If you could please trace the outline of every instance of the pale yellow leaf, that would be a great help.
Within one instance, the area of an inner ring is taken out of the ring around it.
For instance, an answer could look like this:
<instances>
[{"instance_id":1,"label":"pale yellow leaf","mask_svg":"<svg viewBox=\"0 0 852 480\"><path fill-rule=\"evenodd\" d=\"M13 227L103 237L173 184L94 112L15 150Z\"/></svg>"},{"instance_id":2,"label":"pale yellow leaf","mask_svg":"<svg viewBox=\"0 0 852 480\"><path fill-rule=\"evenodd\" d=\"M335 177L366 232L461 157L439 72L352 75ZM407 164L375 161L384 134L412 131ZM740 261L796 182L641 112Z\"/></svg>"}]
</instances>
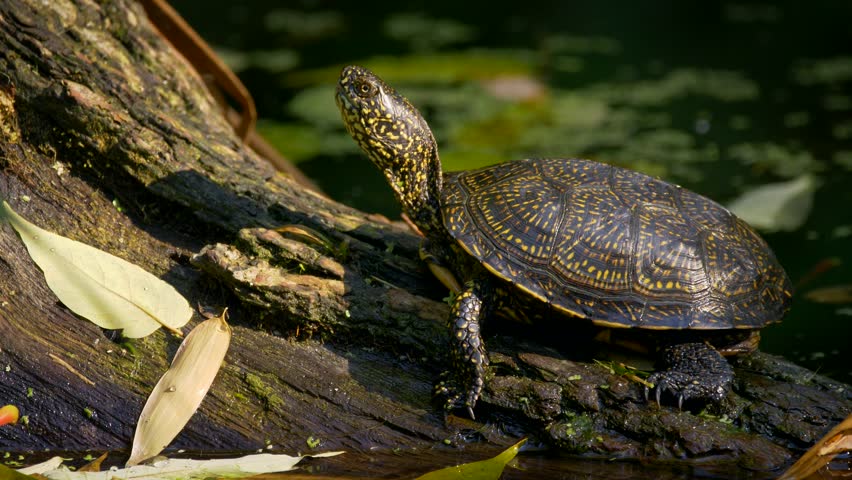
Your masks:
<instances>
[{"instance_id":1,"label":"pale yellow leaf","mask_svg":"<svg viewBox=\"0 0 852 480\"><path fill-rule=\"evenodd\" d=\"M227 323L224 311L221 316L209 319L201 323L192 330L183 341L177 351L170 367L157 384L148 399L138 421L128 466L135 465L160 453L177 435L196 411L211 385L225 357L231 339L231 330Z\"/></svg>"},{"instance_id":2,"label":"pale yellow leaf","mask_svg":"<svg viewBox=\"0 0 852 480\"><path fill-rule=\"evenodd\" d=\"M497 480L501 476L505 466L510 461L516 456L520 448L527 440L523 439L489 460L478 461L446 468L424 474L415 480Z\"/></svg>"},{"instance_id":3,"label":"pale yellow leaf","mask_svg":"<svg viewBox=\"0 0 852 480\"><path fill-rule=\"evenodd\" d=\"M852 284L844 284L818 288L804 293L804 297L814 302L832 304L843 304L852 303Z\"/></svg>"},{"instance_id":4,"label":"pale yellow leaf","mask_svg":"<svg viewBox=\"0 0 852 480\"><path fill-rule=\"evenodd\" d=\"M728 207L732 212L755 228L768 232L781 231L792 231L798 229L807 219L812 207L814 193L819 185L819 181L812 174L806 174L789 181L758 186L745 192L730 203Z\"/></svg>"},{"instance_id":5,"label":"pale yellow leaf","mask_svg":"<svg viewBox=\"0 0 852 480\"><path fill-rule=\"evenodd\" d=\"M7 220L18 233L33 260L43 271L48 285L62 303L78 315L106 329L122 329L125 337L136 338L147 336L162 326L175 331L187 323L193 314L188 302L169 284L137 266L115 256L79 242L66 238L33 225L13 211L4 200L0 206L0 220Z\"/></svg>"},{"instance_id":6,"label":"pale yellow leaf","mask_svg":"<svg viewBox=\"0 0 852 480\"><path fill-rule=\"evenodd\" d=\"M62 457L55 456L41 463L27 467L17 470L20 474L21 473L28 475L38 474L42 474L45 472L57 469L61 466L63 461Z\"/></svg>"},{"instance_id":7,"label":"pale yellow leaf","mask_svg":"<svg viewBox=\"0 0 852 480\"><path fill-rule=\"evenodd\" d=\"M63 466L37 472L50 480L111 480L115 479L136 480L145 480L227 478L240 478L265 473L281 472L292 470L297 463L307 456L294 457L281 454L258 454L230 459L199 460L183 459L168 459L155 462L151 465L138 465L123 469L115 469L99 472L73 472ZM337 455L344 452L330 452L311 456L312 457L325 457Z\"/></svg>"}]
</instances>

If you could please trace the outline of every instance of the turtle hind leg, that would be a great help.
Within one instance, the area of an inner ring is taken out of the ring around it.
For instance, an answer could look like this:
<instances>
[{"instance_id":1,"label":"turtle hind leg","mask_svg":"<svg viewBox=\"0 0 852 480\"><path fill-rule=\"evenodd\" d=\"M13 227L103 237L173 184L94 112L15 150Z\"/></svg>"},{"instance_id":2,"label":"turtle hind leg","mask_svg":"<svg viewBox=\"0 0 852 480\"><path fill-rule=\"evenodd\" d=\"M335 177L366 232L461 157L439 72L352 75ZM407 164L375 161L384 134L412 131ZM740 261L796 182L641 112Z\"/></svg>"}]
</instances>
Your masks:
<instances>
[{"instance_id":1,"label":"turtle hind leg","mask_svg":"<svg viewBox=\"0 0 852 480\"><path fill-rule=\"evenodd\" d=\"M677 399L679 408L687 401L697 400L706 403L716 404L722 401L730 390L733 380L733 369L724 357L715 349L707 343L682 343L669 346L664 349L661 358L661 369L649 377L648 381L654 384L654 390L657 403L659 404L662 392L668 392ZM646 399L650 390L646 386L645 393Z\"/></svg>"},{"instance_id":2,"label":"turtle hind leg","mask_svg":"<svg viewBox=\"0 0 852 480\"><path fill-rule=\"evenodd\" d=\"M480 330L480 321L490 309L491 292L486 279L468 281L453 303L448 323L452 337L452 369L449 382L444 382L437 387L438 392L447 395L447 408L466 407L471 418L474 418L473 409L484 387L486 368L488 364L488 358Z\"/></svg>"}]
</instances>

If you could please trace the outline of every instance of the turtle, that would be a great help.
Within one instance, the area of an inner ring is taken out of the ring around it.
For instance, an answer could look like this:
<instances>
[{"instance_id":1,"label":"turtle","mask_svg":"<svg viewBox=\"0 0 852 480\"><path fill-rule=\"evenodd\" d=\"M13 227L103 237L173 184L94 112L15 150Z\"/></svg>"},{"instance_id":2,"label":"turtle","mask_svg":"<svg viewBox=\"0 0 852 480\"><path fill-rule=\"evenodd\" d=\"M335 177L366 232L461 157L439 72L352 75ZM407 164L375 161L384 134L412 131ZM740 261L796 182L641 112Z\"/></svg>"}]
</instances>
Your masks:
<instances>
[{"instance_id":1,"label":"turtle","mask_svg":"<svg viewBox=\"0 0 852 480\"><path fill-rule=\"evenodd\" d=\"M753 228L716 202L679 186L630 169L579 158L533 158L514 160L470 171L443 172L435 138L420 112L403 96L367 68L352 65L342 69L336 88L336 101L348 133L385 176L407 220L423 237L419 256L440 281L455 293L447 325L451 332L453 365L450 380L441 387L450 409L466 407L470 417L485 385L488 358L480 326L490 316L500 312L533 323L545 317L560 322L586 322L606 329L644 332L644 338L665 338L658 348L658 369L649 377L659 405L662 392L677 399L679 407L688 400L719 404L732 388L733 369L721 353L741 353L755 350L761 328L781 320L790 307L793 286L770 247Z\"/></svg>"}]
</instances>

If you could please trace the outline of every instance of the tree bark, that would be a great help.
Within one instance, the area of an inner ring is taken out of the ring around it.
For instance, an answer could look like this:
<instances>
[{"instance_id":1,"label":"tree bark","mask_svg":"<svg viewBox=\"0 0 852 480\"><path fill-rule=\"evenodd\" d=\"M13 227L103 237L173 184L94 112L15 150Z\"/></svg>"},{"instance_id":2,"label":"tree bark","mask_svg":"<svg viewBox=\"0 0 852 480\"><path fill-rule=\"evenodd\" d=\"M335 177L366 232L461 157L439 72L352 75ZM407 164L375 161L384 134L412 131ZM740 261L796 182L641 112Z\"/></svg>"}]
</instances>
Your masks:
<instances>
[{"instance_id":1,"label":"tree bark","mask_svg":"<svg viewBox=\"0 0 852 480\"><path fill-rule=\"evenodd\" d=\"M140 6L128 0L3 1L0 5L0 194L23 216L42 227L122 257L167 280L193 303L215 310L229 305L235 334L226 361L206 400L173 445L193 449L256 449L269 440L289 450L304 450L306 438L319 438L323 449L414 448L478 440L506 446L525 434L563 451L627 458L720 458L752 468L779 468L852 411L849 387L760 352L736 361L737 382L722 411L728 416L702 416L644 400L642 386L600 364L578 360L565 345L487 331L494 371L477 411L479 423L444 414L431 389L446 363L446 293L417 261L418 238L403 225L363 213L311 192L275 170L238 140L197 75L153 30ZM0 236L0 403L17 404L29 422L0 428L0 450L127 448L146 396L165 369L180 340L160 331L135 343L132 355L114 336L73 315L58 302L10 226L1 225ZM573 337L573 326L566 325L561 338Z\"/></svg>"}]
</instances>

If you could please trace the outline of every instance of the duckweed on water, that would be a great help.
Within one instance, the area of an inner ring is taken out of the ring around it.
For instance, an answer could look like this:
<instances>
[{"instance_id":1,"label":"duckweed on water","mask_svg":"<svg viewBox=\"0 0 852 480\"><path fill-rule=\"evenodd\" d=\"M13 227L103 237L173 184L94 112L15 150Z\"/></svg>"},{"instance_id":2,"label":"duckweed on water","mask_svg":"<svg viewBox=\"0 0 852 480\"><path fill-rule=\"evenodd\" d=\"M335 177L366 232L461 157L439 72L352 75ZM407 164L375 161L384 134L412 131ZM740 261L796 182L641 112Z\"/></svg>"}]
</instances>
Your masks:
<instances>
[{"instance_id":1,"label":"duckweed on water","mask_svg":"<svg viewBox=\"0 0 852 480\"><path fill-rule=\"evenodd\" d=\"M754 100L759 96L759 88L757 84L740 73L733 71L682 68L670 71L657 79L637 81L630 84L598 84L589 88L588 92L602 99L639 106L662 106L670 104L673 100L690 95L700 95L727 102Z\"/></svg>"},{"instance_id":2,"label":"duckweed on water","mask_svg":"<svg viewBox=\"0 0 852 480\"><path fill-rule=\"evenodd\" d=\"M583 36L563 34L554 34L544 39L542 47L545 51L554 52L565 52L577 54L590 54L613 55L621 53L622 49L621 43L611 37L601 36Z\"/></svg>"},{"instance_id":3,"label":"duckweed on water","mask_svg":"<svg viewBox=\"0 0 852 480\"><path fill-rule=\"evenodd\" d=\"M431 17L425 14L415 14L406 12L390 15L384 22L384 32L390 38L406 43L413 51L422 52L431 52L443 47L471 40L476 34L476 28L453 19Z\"/></svg>"},{"instance_id":4,"label":"duckweed on water","mask_svg":"<svg viewBox=\"0 0 852 480\"><path fill-rule=\"evenodd\" d=\"M285 49L242 51L219 47L215 49L217 54L234 72L239 72L252 67L262 69L274 74L284 72L292 69L296 67L300 64L300 56L295 50Z\"/></svg>"},{"instance_id":5,"label":"duckweed on water","mask_svg":"<svg viewBox=\"0 0 852 480\"><path fill-rule=\"evenodd\" d=\"M841 140L847 140L852 138L852 121L848 121L846 122L842 122L834 125L832 129L832 134L836 139Z\"/></svg>"},{"instance_id":6,"label":"duckweed on water","mask_svg":"<svg viewBox=\"0 0 852 480\"><path fill-rule=\"evenodd\" d=\"M426 82L430 84L445 84L480 79L486 79L504 75L533 75L537 52L524 49L471 49L462 51L390 57L378 56L355 62L377 72L382 72L382 77L390 84L399 85L409 82ZM301 88L335 80L340 72L340 65L302 71L288 75L284 82L285 86Z\"/></svg>"},{"instance_id":7,"label":"duckweed on water","mask_svg":"<svg viewBox=\"0 0 852 480\"><path fill-rule=\"evenodd\" d=\"M783 12L777 6L769 4L754 4L736 3L725 5L724 9L725 19L732 23L773 23L777 22L783 18Z\"/></svg>"},{"instance_id":8,"label":"duckweed on water","mask_svg":"<svg viewBox=\"0 0 852 480\"><path fill-rule=\"evenodd\" d=\"M309 12L283 8L270 10L263 18L263 24L268 31L288 34L298 38L320 37L342 29L344 21L342 13L330 10Z\"/></svg>"},{"instance_id":9,"label":"duckweed on water","mask_svg":"<svg viewBox=\"0 0 852 480\"><path fill-rule=\"evenodd\" d=\"M829 111L841 111L852 110L852 97L842 94L826 94L822 100L822 107Z\"/></svg>"},{"instance_id":10,"label":"duckweed on water","mask_svg":"<svg viewBox=\"0 0 852 480\"><path fill-rule=\"evenodd\" d=\"M530 71L529 52L506 51L468 52L449 55L443 54L372 60L368 62L387 77L399 79L400 88L424 111L442 146L442 156L447 170L470 169L518 157L541 156L585 156L604 153L608 162L632 167L650 174L682 181L698 181L702 179L701 169L694 165L719 160L719 150L713 143L698 145L693 132L671 128L672 119L669 113L650 110L656 106L690 95L704 95L715 101L740 101L754 99L760 93L756 84L737 72L693 69L679 69L653 80L598 85L575 90L552 91L541 100L515 101L497 98L475 79L485 76ZM333 85L326 83L301 90L288 105L287 110L307 125L262 124L261 130L270 135L273 143L289 146L290 155L297 161L319 155L335 155L356 153L342 130L333 100ZM586 40L566 37L554 42L552 47L566 50L587 48L610 52L617 47L604 39ZM740 148L739 156L748 157L748 148Z\"/></svg>"},{"instance_id":11,"label":"duckweed on water","mask_svg":"<svg viewBox=\"0 0 852 480\"><path fill-rule=\"evenodd\" d=\"M836 58L802 61L796 64L794 68L794 79L799 83L805 85L828 84L837 84L845 82L852 81L852 57L836 57Z\"/></svg>"},{"instance_id":12,"label":"duckweed on water","mask_svg":"<svg viewBox=\"0 0 852 480\"><path fill-rule=\"evenodd\" d=\"M331 83L325 83L303 89L295 95L286 107L289 113L321 130L340 129L340 115L334 102L335 85Z\"/></svg>"},{"instance_id":13,"label":"duckweed on water","mask_svg":"<svg viewBox=\"0 0 852 480\"><path fill-rule=\"evenodd\" d=\"M327 143L323 140L327 135L317 129L305 124L285 123L266 120L260 120L257 126L258 133L271 143L280 147L287 154L287 158L295 163L315 157L322 153L322 148Z\"/></svg>"},{"instance_id":14,"label":"duckweed on water","mask_svg":"<svg viewBox=\"0 0 852 480\"><path fill-rule=\"evenodd\" d=\"M834 164L842 167L848 171L852 171L852 151L845 150L841 151L835 152L832 159Z\"/></svg>"},{"instance_id":15,"label":"duckweed on water","mask_svg":"<svg viewBox=\"0 0 852 480\"><path fill-rule=\"evenodd\" d=\"M825 168L823 162L816 160L810 152L799 150L793 150L777 144L776 143L742 143L731 146L728 150L728 155L743 164L757 170L768 171L780 177L791 178L807 173L819 172Z\"/></svg>"}]
</instances>

